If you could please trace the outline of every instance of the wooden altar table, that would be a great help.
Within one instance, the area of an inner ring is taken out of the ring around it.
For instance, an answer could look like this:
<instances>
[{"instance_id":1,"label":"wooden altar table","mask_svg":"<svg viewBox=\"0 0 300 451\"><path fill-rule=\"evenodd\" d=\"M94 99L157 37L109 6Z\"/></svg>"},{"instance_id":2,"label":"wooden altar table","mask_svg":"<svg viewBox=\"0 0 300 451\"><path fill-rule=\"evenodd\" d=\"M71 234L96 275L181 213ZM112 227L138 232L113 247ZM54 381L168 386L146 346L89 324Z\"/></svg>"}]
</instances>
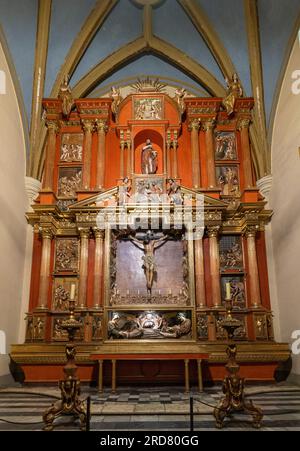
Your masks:
<instances>
[{"instance_id":1,"label":"wooden altar table","mask_svg":"<svg viewBox=\"0 0 300 451\"><path fill-rule=\"evenodd\" d=\"M190 389L189 364L190 360L197 360L198 384L199 392L203 392L202 362L203 360L207 360L210 356L206 354L187 353L159 354L144 353L140 354L123 354L117 353L115 354L94 354L90 355L90 359L98 362L99 367L98 380L98 385L99 393L103 393L103 364L104 360L110 360L112 364L112 393L116 392L117 381L116 368L116 364L118 360L139 360L143 361L160 360L180 360L184 361L185 367L185 392L188 393Z\"/></svg>"}]
</instances>

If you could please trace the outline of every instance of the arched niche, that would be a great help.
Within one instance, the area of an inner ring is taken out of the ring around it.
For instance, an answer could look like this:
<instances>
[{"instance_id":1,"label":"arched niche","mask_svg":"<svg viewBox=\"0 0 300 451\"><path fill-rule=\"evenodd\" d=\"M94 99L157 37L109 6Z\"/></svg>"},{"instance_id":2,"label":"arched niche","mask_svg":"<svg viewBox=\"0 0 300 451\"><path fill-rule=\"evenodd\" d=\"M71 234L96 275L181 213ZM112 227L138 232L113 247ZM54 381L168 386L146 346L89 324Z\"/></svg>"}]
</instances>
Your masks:
<instances>
[{"instance_id":1,"label":"arched niche","mask_svg":"<svg viewBox=\"0 0 300 451\"><path fill-rule=\"evenodd\" d=\"M162 174L165 172L164 163L164 138L162 134L155 130L147 128L138 132L135 136L133 141L134 151L134 173L138 174L142 174L142 166L141 164L142 150L146 143L147 139L150 139L152 144L153 149L157 152L158 158L158 167L157 174Z\"/></svg>"}]
</instances>

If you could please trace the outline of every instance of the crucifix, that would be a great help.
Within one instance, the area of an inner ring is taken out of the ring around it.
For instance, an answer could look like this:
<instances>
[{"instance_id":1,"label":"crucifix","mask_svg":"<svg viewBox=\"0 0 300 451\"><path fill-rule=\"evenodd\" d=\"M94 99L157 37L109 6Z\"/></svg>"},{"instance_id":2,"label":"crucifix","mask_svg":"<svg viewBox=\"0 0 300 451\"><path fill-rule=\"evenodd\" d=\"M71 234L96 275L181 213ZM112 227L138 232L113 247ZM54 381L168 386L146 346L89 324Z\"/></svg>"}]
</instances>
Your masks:
<instances>
[{"instance_id":1,"label":"crucifix","mask_svg":"<svg viewBox=\"0 0 300 451\"><path fill-rule=\"evenodd\" d=\"M132 242L141 250L143 250L144 254L143 259L143 268L145 272L147 287L148 296L151 296L152 288L154 279L154 275L156 272L156 267L154 254L156 249L160 247L169 239L167 235L155 240L154 233L149 230L146 234L144 239L140 240L135 237L131 235L129 237Z\"/></svg>"}]
</instances>

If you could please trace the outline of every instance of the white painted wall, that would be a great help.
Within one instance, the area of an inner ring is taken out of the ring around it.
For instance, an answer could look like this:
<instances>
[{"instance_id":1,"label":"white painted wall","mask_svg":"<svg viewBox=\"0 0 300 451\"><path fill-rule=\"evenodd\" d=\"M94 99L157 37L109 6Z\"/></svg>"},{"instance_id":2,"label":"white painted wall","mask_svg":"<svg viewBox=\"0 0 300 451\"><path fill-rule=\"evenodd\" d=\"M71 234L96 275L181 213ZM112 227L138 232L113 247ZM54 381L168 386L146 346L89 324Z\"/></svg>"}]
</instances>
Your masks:
<instances>
[{"instance_id":1,"label":"white painted wall","mask_svg":"<svg viewBox=\"0 0 300 451\"><path fill-rule=\"evenodd\" d=\"M294 46L285 77L277 109L272 140L272 162L273 184L270 199L270 204L274 211L272 226L273 247L277 286L281 339L286 342L291 342L291 335L293 330L300 330L300 158L299 154L300 140L300 47L298 39ZM295 95L292 91L293 81L292 76L295 70L299 70L299 94ZM300 356L293 356L293 373L300 375Z\"/></svg>"},{"instance_id":2,"label":"white painted wall","mask_svg":"<svg viewBox=\"0 0 300 451\"><path fill-rule=\"evenodd\" d=\"M16 95L3 50L0 43L0 70L4 71L6 82L6 93L2 95L0 89L0 329L6 333L6 353L8 353L10 344L19 342L20 308L22 295L24 260L26 241L26 228L25 211L27 204L27 198L25 188L25 145L20 114ZM8 355L0 355L0 377L9 373L8 366Z\"/></svg>"}]
</instances>

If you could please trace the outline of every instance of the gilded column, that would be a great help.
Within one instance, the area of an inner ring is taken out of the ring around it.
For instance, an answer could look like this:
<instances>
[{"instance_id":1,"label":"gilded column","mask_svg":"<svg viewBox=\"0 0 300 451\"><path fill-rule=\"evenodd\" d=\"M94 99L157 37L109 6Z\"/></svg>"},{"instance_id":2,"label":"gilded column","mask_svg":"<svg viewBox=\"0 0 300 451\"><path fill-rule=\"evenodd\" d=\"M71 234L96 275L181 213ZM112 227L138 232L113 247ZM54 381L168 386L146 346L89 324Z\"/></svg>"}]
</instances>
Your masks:
<instances>
[{"instance_id":1,"label":"gilded column","mask_svg":"<svg viewBox=\"0 0 300 451\"><path fill-rule=\"evenodd\" d=\"M126 145L124 137L124 132L125 131L121 130L120 135L120 178L123 179L124 177L124 161L125 147Z\"/></svg>"},{"instance_id":2,"label":"gilded column","mask_svg":"<svg viewBox=\"0 0 300 451\"><path fill-rule=\"evenodd\" d=\"M88 259L89 237L89 229L80 229L80 257L79 280L79 292L78 297L79 301L78 304L80 308L85 308L87 303L87 288L88 266Z\"/></svg>"},{"instance_id":3,"label":"gilded column","mask_svg":"<svg viewBox=\"0 0 300 451\"><path fill-rule=\"evenodd\" d=\"M166 151L167 155L166 154L167 168L167 175L168 177L172 177L172 173L171 156L171 148L172 142L171 137L171 133L169 130L167 133L166 147Z\"/></svg>"},{"instance_id":4,"label":"gilded column","mask_svg":"<svg viewBox=\"0 0 300 451\"><path fill-rule=\"evenodd\" d=\"M193 186L196 190L200 188L200 164L199 141L199 135L200 123L201 125L200 119L194 119L190 122L189 127L190 132L191 130L191 140L192 162L192 180Z\"/></svg>"},{"instance_id":5,"label":"gilded column","mask_svg":"<svg viewBox=\"0 0 300 451\"><path fill-rule=\"evenodd\" d=\"M211 283L213 306L217 308L221 307L221 295L220 272L220 266L219 247L218 240L219 226L214 226L212 227L208 227L209 244L210 256L210 263Z\"/></svg>"},{"instance_id":6,"label":"gilded column","mask_svg":"<svg viewBox=\"0 0 300 451\"><path fill-rule=\"evenodd\" d=\"M204 269L203 248L203 240L194 240L195 256L195 265L196 287L196 304L198 308L204 308L206 305L205 279Z\"/></svg>"},{"instance_id":7,"label":"gilded column","mask_svg":"<svg viewBox=\"0 0 300 451\"><path fill-rule=\"evenodd\" d=\"M215 157L214 140L213 131L215 127L215 120L211 120L203 123L203 129L205 133L206 145L206 150L207 170L208 184L208 188L216 188L216 178L215 161Z\"/></svg>"},{"instance_id":8,"label":"gilded column","mask_svg":"<svg viewBox=\"0 0 300 451\"><path fill-rule=\"evenodd\" d=\"M94 274L94 291L93 296L94 304L94 308L98 309L102 307L103 305L102 291L103 285L103 268L104 236L104 231L99 229L94 229L95 239L95 251Z\"/></svg>"},{"instance_id":9,"label":"gilded column","mask_svg":"<svg viewBox=\"0 0 300 451\"><path fill-rule=\"evenodd\" d=\"M238 128L241 134L241 142L243 159L245 186L246 189L253 186L252 175L251 153L249 135L249 131L250 119L241 119L238 125Z\"/></svg>"},{"instance_id":10,"label":"gilded column","mask_svg":"<svg viewBox=\"0 0 300 451\"><path fill-rule=\"evenodd\" d=\"M44 310L47 309L48 297L49 286L50 268L51 248L51 244L53 235L51 230L47 229L41 229L42 241L42 253L41 262L39 290L38 309Z\"/></svg>"},{"instance_id":11,"label":"gilded column","mask_svg":"<svg viewBox=\"0 0 300 451\"><path fill-rule=\"evenodd\" d=\"M251 307L257 308L261 306L260 284L259 279L257 258L256 247L256 240L257 226L247 228L245 233L247 241L248 265L249 265L248 272L250 285Z\"/></svg>"},{"instance_id":12,"label":"gilded column","mask_svg":"<svg viewBox=\"0 0 300 451\"><path fill-rule=\"evenodd\" d=\"M127 132L127 177L129 177L130 178L133 171L132 170L131 152L131 135L129 129Z\"/></svg>"},{"instance_id":13,"label":"gilded column","mask_svg":"<svg viewBox=\"0 0 300 451\"><path fill-rule=\"evenodd\" d=\"M105 175L106 151L106 134L108 129L106 121L97 119L95 123L96 124L96 128L98 135L98 142L97 157L96 180L96 189L103 189L104 185Z\"/></svg>"},{"instance_id":14,"label":"gilded column","mask_svg":"<svg viewBox=\"0 0 300 451\"><path fill-rule=\"evenodd\" d=\"M59 131L59 127L57 122L53 121L47 121L48 135L48 140L46 153L45 166L45 172L43 186L43 190L53 191L53 176L55 159L56 149L56 144L57 134Z\"/></svg>"},{"instance_id":15,"label":"gilded column","mask_svg":"<svg viewBox=\"0 0 300 451\"><path fill-rule=\"evenodd\" d=\"M175 179L178 178L178 157L177 153L178 145L178 136L177 131L174 132L173 145L173 176Z\"/></svg>"},{"instance_id":16,"label":"gilded column","mask_svg":"<svg viewBox=\"0 0 300 451\"><path fill-rule=\"evenodd\" d=\"M92 134L94 126L93 122L88 120L84 120L82 121L83 129L85 134L84 151L84 161L83 159L84 164L83 169L82 184L82 188L85 190L90 190L91 167L91 163L92 141Z\"/></svg>"}]
</instances>

